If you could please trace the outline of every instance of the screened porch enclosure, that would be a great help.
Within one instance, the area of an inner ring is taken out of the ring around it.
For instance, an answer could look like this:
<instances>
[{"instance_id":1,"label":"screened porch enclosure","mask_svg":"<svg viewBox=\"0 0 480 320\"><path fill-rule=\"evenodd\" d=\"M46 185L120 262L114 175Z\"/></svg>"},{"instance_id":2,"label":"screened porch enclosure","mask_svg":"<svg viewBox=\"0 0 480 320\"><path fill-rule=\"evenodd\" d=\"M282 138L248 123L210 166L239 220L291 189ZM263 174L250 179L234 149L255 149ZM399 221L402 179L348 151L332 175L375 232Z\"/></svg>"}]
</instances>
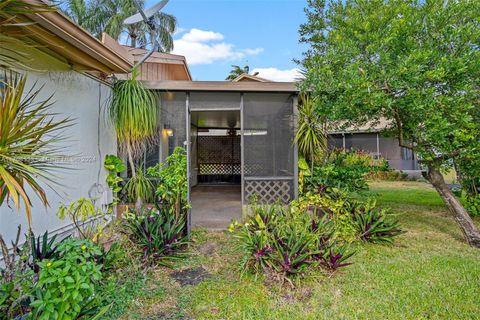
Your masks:
<instances>
[{"instance_id":1,"label":"screened porch enclosure","mask_svg":"<svg viewBox=\"0 0 480 320\"><path fill-rule=\"evenodd\" d=\"M159 160L163 161L177 147L184 147L187 152L187 171L190 189L189 197L193 201L189 221L197 221L194 225L206 226L202 221L216 227L223 223L224 227L228 226L227 218L241 218L242 207L254 201L261 203L272 203L278 201L287 203L297 197L297 149L293 142L294 138L297 97L295 92L255 92L175 91L166 92L158 91L161 114L160 125L163 129L159 151ZM225 208L221 213L213 210L220 207Z\"/></svg>"},{"instance_id":2,"label":"screened porch enclosure","mask_svg":"<svg viewBox=\"0 0 480 320\"><path fill-rule=\"evenodd\" d=\"M201 184L237 184L241 186L242 205L245 205L255 199L260 203L271 203L277 201L286 203L295 198L297 194L297 158L296 147L293 142L295 129L295 117L297 98L294 93L262 92L215 92L159 92L161 111L161 126L171 130L171 135L163 134L160 150L160 159L164 160L176 146L187 147L189 181L191 187Z\"/></svg>"}]
</instances>

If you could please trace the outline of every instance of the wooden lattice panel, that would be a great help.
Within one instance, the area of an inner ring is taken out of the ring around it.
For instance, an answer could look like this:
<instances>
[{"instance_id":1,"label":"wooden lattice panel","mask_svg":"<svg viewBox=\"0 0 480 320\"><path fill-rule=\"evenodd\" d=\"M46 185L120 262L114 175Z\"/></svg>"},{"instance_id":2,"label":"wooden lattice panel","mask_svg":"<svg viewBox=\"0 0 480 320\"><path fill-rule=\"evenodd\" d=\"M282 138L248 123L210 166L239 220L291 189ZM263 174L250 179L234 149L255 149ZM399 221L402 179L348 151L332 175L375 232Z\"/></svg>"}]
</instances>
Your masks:
<instances>
[{"instance_id":1,"label":"wooden lattice panel","mask_svg":"<svg viewBox=\"0 0 480 320\"><path fill-rule=\"evenodd\" d=\"M293 184L292 180L245 180L245 198L248 202L255 198L258 202L263 203L272 203L278 201L285 203L289 203L293 198Z\"/></svg>"},{"instance_id":2,"label":"wooden lattice panel","mask_svg":"<svg viewBox=\"0 0 480 320\"><path fill-rule=\"evenodd\" d=\"M199 166L199 174L204 175L237 175L241 174L241 167L240 163L236 164L228 164L208 163L200 163Z\"/></svg>"},{"instance_id":3,"label":"wooden lattice panel","mask_svg":"<svg viewBox=\"0 0 480 320\"><path fill-rule=\"evenodd\" d=\"M240 136L198 136L197 147L199 174L204 175L241 175L241 169L240 137Z\"/></svg>"}]
</instances>

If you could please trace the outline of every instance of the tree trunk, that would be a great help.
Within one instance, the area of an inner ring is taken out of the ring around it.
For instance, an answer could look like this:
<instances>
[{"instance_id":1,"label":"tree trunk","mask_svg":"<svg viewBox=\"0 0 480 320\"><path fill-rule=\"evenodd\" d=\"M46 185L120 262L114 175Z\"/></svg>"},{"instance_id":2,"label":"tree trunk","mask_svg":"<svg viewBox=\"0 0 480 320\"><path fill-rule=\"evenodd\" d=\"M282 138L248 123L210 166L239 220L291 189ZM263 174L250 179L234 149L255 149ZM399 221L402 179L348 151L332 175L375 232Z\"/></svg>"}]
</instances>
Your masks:
<instances>
[{"instance_id":1,"label":"tree trunk","mask_svg":"<svg viewBox=\"0 0 480 320\"><path fill-rule=\"evenodd\" d=\"M428 172L427 177L429 181L435 188L448 208L454 215L456 221L460 227L468 243L473 247L480 248L480 232L474 223L466 210L448 187L440 171L430 163L428 165Z\"/></svg>"},{"instance_id":2,"label":"tree trunk","mask_svg":"<svg viewBox=\"0 0 480 320\"><path fill-rule=\"evenodd\" d=\"M137 36L137 34L133 32L132 31L129 35L131 39L131 44L129 45L133 48L136 48Z\"/></svg>"},{"instance_id":3,"label":"tree trunk","mask_svg":"<svg viewBox=\"0 0 480 320\"><path fill-rule=\"evenodd\" d=\"M131 150L131 146L129 142L127 142L127 148L128 160L131 168L132 176L133 177L135 178L136 177L136 173L135 164L133 158L132 152ZM143 205L142 199L139 197L138 197L135 205L136 213L139 214Z\"/></svg>"}]
</instances>

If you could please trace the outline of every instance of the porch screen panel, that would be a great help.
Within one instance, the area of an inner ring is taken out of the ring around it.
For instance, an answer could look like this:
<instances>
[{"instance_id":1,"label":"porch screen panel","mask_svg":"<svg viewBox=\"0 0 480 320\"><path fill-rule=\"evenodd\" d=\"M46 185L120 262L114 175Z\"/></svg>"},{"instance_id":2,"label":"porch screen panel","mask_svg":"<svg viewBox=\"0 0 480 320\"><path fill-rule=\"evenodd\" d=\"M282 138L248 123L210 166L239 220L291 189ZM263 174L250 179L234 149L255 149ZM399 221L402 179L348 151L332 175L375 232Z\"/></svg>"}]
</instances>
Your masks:
<instances>
[{"instance_id":1,"label":"porch screen panel","mask_svg":"<svg viewBox=\"0 0 480 320\"><path fill-rule=\"evenodd\" d=\"M286 203L294 198L294 148L293 144L294 134L293 107L293 98L290 94L268 93L246 93L244 97L243 121L244 125L244 198L247 203L255 196L260 202L269 203L279 200Z\"/></svg>"},{"instance_id":2,"label":"porch screen panel","mask_svg":"<svg viewBox=\"0 0 480 320\"><path fill-rule=\"evenodd\" d=\"M393 169L402 170L418 170L419 168L417 160L411 152L400 147L397 139L388 137L384 137L380 136L380 151L383 157L388 161L390 165Z\"/></svg>"},{"instance_id":3,"label":"porch screen panel","mask_svg":"<svg viewBox=\"0 0 480 320\"><path fill-rule=\"evenodd\" d=\"M189 106L191 111L206 109L210 110L219 109L235 109L239 110L240 106L240 93L234 93L212 92L190 92L190 101Z\"/></svg>"},{"instance_id":4,"label":"porch screen panel","mask_svg":"<svg viewBox=\"0 0 480 320\"><path fill-rule=\"evenodd\" d=\"M172 153L175 147L184 147L184 143L186 140L186 93L182 92L161 92L159 101L161 113L160 117L161 141L161 158L163 162L167 156ZM173 136L167 136L164 128L172 129Z\"/></svg>"}]
</instances>

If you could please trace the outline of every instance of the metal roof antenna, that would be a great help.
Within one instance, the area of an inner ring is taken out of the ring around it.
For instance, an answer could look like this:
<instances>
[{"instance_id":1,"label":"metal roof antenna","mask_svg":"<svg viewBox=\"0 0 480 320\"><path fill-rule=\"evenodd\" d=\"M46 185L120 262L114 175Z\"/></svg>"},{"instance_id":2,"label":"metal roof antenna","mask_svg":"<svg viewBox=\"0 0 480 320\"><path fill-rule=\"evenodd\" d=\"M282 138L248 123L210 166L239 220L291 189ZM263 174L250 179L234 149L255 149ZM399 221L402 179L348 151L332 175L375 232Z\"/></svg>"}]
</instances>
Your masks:
<instances>
[{"instance_id":1,"label":"metal roof antenna","mask_svg":"<svg viewBox=\"0 0 480 320\"><path fill-rule=\"evenodd\" d=\"M144 57L134 65L132 69L136 68L147 60L151 56L153 52L157 51L160 46L158 40L159 34L158 34L160 27L155 21L154 17L170 0L162 0L148 9L144 11L138 0L133 0L133 1L139 12L129 17L124 20L124 24L128 25L138 23L143 21L149 29L150 33L150 38L152 39L153 45L150 51L146 53Z\"/></svg>"}]
</instances>

